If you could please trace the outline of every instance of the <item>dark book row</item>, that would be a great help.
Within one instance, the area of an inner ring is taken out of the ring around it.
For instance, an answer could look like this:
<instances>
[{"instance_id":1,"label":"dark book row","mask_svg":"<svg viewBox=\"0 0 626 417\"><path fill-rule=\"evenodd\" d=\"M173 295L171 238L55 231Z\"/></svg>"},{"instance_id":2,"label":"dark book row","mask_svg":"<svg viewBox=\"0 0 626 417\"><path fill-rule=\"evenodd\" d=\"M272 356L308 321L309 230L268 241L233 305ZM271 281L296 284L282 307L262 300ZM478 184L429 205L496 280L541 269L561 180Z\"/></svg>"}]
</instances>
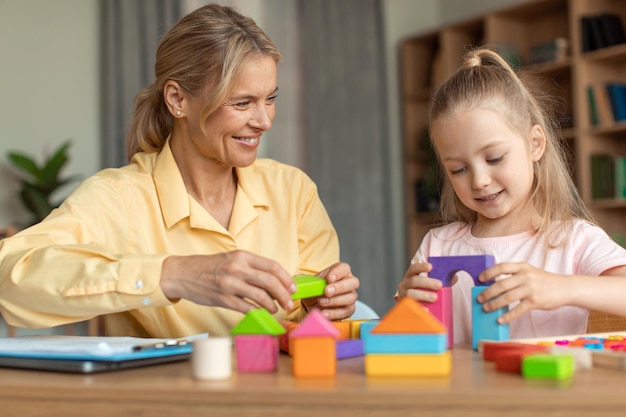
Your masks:
<instances>
[{"instance_id":1,"label":"dark book row","mask_svg":"<svg viewBox=\"0 0 626 417\"><path fill-rule=\"evenodd\" d=\"M585 16L581 17L582 52L587 52L616 45L621 44L626 42L626 38L621 17L613 13L601 13L601 14Z\"/></svg>"}]
</instances>

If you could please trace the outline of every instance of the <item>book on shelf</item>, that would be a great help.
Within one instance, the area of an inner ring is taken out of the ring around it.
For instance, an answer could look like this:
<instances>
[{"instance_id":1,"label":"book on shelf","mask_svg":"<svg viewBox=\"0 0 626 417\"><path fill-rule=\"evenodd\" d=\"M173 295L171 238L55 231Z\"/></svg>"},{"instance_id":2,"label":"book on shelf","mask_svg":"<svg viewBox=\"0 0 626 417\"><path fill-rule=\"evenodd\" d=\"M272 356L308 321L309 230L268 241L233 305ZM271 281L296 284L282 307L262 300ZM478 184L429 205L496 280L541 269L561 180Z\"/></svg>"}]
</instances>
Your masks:
<instances>
[{"instance_id":1,"label":"book on shelf","mask_svg":"<svg viewBox=\"0 0 626 417\"><path fill-rule=\"evenodd\" d=\"M592 193L592 199L626 199L626 156L617 156L606 154L593 154L591 157Z\"/></svg>"},{"instance_id":2,"label":"book on shelf","mask_svg":"<svg viewBox=\"0 0 626 417\"><path fill-rule=\"evenodd\" d=\"M622 156L617 156L614 163L615 171L615 198L622 199L626 199L626 157Z\"/></svg>"},{"instance_id":3,"label":"book on shelf","mask_svg":"<svg viewBox=\"0 0 626 417\"><path fill-rule=\"evenodd\" d=\"M599 117L597 103L596 101L594 87L589 85L587 88L587 94L589 113L589 121L590 125L595 126L599 125Z\"/></svg>"},{"instance_id":4,"label":"book on shelf","mask_svg":"<svg viewBox=\"0 0 626 417\"><path fill-rule=\"evenodd\" d=\"M606 82L592 84L587 86L587 93L590 122L591 126L609 125L615 122L626 121L626 83L618 82Z\"/></svg>"},{"instance_id":5,"label":"book on shelf","mask_svg":"<svg viewBox=\"0 0 626 417\"><path fill-rule=\"evenodd\" d=\"M619 82L610 82L606 84L606 85L611 105L613 116L615 121L622 121L626 120L626 84Z\"/></svg>"},{"instance_id":6,"label":"book on shelf","mask_svg":"<svg viewBox=\"0 0 626 417\"><path fill-rule=\"evenodd\" d=\"M542 63L555 62L565 59L569 54L569 40L564 37L558 37L545 42L544 42L531 46L528 56L527 64L529 65Z\"/></svg>"},{"instance_id":7,"label":"book on shelf","mask_svg":"<svg viewBox=\"0 0 626 417\"><path fill-rule=\"evenodd\" d=\"M600 14L581 16L581 24L582 52L588 52L624 43L626 42L626 37L622 21L620 16L614 13L602 13Z\"/></svg>"}]
</instances>

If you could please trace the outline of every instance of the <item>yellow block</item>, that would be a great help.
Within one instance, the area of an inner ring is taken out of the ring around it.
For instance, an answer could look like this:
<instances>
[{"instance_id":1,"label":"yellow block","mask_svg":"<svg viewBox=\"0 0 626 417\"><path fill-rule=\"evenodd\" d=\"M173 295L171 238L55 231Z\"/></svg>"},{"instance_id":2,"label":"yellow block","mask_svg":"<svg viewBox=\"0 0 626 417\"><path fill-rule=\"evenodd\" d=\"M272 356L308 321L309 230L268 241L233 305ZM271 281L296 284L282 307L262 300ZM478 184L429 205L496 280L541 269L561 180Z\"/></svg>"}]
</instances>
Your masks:
<instances>
[{"instance_id":1,"label":"yellow block","mask_svg":"<svg viewBox=\"0 0 626 417\"><path fill-rule=\"evenodd\" d=\"M360 327L361 323L369 321L370 320L345 320L342 322L349 323L350 329L350 339L359 339L360 337Z\"/></svg>"},{"instance_id":2,"label":"yellow block","mask_svg":"<svg viewBox=\"0 0 626 417\"><path fill-rule=\"evenodd\" d=\"M367 354L365 357L365 373L369 376L389 377L418 376L446 376L451 373L452 365L452 358L449 350L441 354Z\"/></svg>"}]
</instances>

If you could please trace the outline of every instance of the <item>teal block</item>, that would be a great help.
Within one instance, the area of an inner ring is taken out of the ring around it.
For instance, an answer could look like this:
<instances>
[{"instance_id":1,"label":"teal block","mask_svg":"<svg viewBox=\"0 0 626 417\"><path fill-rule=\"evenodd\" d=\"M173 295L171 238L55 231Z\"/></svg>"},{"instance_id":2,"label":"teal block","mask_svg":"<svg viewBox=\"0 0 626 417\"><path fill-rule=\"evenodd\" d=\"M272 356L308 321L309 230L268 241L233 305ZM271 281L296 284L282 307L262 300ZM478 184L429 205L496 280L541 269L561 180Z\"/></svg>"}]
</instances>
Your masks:
<instances>
[{"instance_id":1,"label":"teal block","mask_svg":"<svg viewBox=\"0 0 626 417\"><path fill-rule=\"evenodd\" d=\"M448 342L447 333L425 334L375 334L371 333L372 329L379 323L366 322L361 324L361 338L364 342L364 350L365 354L427 354L442 353L447 350Z\"/></svg>"},{"instance_id":2,"label":"teal block","mask_svg":"<svg viewBox=\"0 0 626 417\"><path fill-rule=\"evenodd\" d=\"M523 358L522 363L522 375L527 378L550 379L565 379L571 377L574 372L574 356L566 354L534 354Z\"/></svg>"},{"instance_id":3,"label":"teal block","mask_svg":"<svg viewBox=\"0 0 626 417\"><path fill-rule=\"evenodd\" d=\"M478 350L478 342L481 340L504 341L510 339L509 324L500 324L496 321L498 317L508 311L508 306L489 312L484 311L482 304L478 303L476 299L481 292L485 290L485 287L472 287L472 345L474 350Z\"/></svg>"}]
</instances>

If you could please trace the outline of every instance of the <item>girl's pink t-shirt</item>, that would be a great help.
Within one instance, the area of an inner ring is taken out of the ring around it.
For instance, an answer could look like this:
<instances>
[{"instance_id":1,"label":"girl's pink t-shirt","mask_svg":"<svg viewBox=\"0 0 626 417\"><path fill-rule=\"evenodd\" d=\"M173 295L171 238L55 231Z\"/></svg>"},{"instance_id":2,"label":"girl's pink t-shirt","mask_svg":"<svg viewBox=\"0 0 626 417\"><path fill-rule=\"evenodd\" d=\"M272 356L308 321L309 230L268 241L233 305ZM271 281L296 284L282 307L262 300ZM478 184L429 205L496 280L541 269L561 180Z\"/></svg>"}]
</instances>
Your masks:
<instances>
[{"instance_id":1,"label":"girl's pink t-shirt","mask_svg":"<svg viewBox=\"0 0 626 417\"><path fill-rule=\"evenodd\" d=\"M411 262L425 262L429 256L493 255L496 262L524 262L548 272L569 275L580 275L597 276L610 268L626 265L626 250L613 241L603 229L581 220L575 220L567 228L563 236L563 243L555 248L546 250L545 235L527 232L509 236L489 238L477 238L472 236L470 227L458 222L433 229L426 235ZM510 338L530 338L565 335L581 334L585 333L589 311L580 307L564 306L552 311L532 310L510 323ZM453 303L454 337L455 343L472 343L471 324L471 289L474 284L470 275L462 271L457 274L457 280L452 289Z\"/></svg>"}]
</instances>

